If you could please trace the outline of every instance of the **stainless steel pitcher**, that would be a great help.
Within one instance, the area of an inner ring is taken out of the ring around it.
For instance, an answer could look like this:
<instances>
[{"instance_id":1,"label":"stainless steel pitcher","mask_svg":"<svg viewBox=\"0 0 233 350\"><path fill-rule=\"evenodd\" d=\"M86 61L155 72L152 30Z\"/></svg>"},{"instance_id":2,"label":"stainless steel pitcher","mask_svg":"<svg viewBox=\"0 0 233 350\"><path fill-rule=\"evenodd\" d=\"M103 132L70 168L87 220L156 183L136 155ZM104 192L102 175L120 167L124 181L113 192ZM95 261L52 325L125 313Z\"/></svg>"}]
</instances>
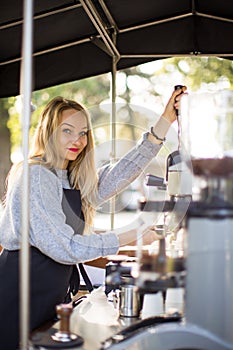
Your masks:
<instances>
[{"instance_id":1,"label":"stainless steel pitcher","mask_svg":"<svg viewBox=\"0 0 233 350\"><path fill-rule=\"evenodd\" d=\"M141 309L140 295L139 295L137 287L133 285L125 285L121 287L120 295L120 299L119 306L120 316L129 317L139 317L139 316Z\"/></svg>"}]
</instances>

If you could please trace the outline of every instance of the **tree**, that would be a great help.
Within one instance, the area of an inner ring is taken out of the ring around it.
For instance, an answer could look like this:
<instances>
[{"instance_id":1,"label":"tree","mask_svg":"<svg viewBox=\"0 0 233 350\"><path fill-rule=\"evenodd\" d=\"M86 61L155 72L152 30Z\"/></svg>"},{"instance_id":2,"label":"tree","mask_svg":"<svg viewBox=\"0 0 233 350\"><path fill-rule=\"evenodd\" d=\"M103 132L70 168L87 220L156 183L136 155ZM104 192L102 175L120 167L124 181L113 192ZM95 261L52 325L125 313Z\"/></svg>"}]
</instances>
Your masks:
<instances>
[{"instance_id":1,"label":"tree","mask_svg":"<svg viewBox=\"0 0 233 350\"><path fill-rule=\"evenodd\" d=\"M179 79L193 91L199 90L228 89L232 88L233 84L233 63L231 60L223 59L215 57L189 57L179 58L170 58L162 61L162 65L160 69L153 74L155 80L159 76L159 82L163 79L175 84L180 83Z\"/></svg>"},{"instance_id":2,"label":"tree","mask_svg":"<svg viewBox=\"0 0 233 350\"><path fill-rule=\"evenodd\" d=\"M10 105L12 101L12 99L0 99L0 151L1 149L0 156L0 197L1 199L4 195L5 191L5 181L11 165L10 155L11 151L10 132L7 126L7 122L9 117L8 110Z\"/></svg>"}]
</instances>

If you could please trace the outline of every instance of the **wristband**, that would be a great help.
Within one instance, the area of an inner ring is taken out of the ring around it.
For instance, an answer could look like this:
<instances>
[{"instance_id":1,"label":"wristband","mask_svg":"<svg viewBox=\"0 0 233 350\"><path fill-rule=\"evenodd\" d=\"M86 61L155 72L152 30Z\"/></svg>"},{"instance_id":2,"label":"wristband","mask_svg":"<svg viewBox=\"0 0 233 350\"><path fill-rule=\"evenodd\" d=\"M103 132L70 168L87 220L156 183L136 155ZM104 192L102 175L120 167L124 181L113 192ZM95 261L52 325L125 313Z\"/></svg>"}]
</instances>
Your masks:
<instances>
[{"instance_id":1,"label":"wristband","mask_svg":"<svg viewBox=\"0 0 233 350\"><path fill-rule=\"evenodd\" d=\"M153 127L151 127L150 132L156 139L162 142L165 142L166 140L165 136L164 138L162 138L158 137L157 133L156 135L153 129Z\"/></svg>"}]
</instances>

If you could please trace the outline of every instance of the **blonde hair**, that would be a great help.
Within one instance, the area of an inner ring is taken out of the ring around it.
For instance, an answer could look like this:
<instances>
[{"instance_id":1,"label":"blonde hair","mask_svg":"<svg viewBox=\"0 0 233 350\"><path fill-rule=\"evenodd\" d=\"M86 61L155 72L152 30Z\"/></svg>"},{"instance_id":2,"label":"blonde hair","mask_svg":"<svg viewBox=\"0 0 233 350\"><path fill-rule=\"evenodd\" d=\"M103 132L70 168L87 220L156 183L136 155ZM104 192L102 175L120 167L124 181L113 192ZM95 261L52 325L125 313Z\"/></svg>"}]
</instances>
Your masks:
<instances>
[{"instance_id":1,"label":"blonde hair","mask_svg":"<svg viewBox=\"0 0 233 350\"><path fill-rule=\"evenodd\" d=\"M86 118L88 130L87 133L87 145L74 161L69 161L67 169L71 188L80 190L82 204L82 208L85 220L85 234L90 230L87 228L92 226L95 212L98 178L95 165L94 156L94 141L90 117L86 109L80 104L75 101L70 100L60 97L56 97L47 104L42 113L37 127L35 133L29 159L29 164L41 164L50 169L56 169L59 162L59 155L57 151L57 131L62 119L62 112L66 110L73 109L81 111Z\"/></svg>"}]
</instances>

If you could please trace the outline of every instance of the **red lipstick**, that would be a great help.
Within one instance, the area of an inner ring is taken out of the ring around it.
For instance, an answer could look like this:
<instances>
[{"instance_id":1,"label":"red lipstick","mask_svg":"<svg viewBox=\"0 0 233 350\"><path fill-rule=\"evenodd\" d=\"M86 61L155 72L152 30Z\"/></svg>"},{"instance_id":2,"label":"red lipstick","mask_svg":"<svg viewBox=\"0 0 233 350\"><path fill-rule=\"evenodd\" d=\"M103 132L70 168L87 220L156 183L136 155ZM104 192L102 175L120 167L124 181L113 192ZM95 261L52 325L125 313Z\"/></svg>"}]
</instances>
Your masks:
<instances>
[{"instance_id":1,"label":"red lipstick","mask_svg":"<svg viewBox=\"0 0 233 350\"><path fill-rule=\"evenodd\" d=\"M77 153L79 149L77 148L69 148L68 150L72 152Z\"/></svg>"}]
</instances>

